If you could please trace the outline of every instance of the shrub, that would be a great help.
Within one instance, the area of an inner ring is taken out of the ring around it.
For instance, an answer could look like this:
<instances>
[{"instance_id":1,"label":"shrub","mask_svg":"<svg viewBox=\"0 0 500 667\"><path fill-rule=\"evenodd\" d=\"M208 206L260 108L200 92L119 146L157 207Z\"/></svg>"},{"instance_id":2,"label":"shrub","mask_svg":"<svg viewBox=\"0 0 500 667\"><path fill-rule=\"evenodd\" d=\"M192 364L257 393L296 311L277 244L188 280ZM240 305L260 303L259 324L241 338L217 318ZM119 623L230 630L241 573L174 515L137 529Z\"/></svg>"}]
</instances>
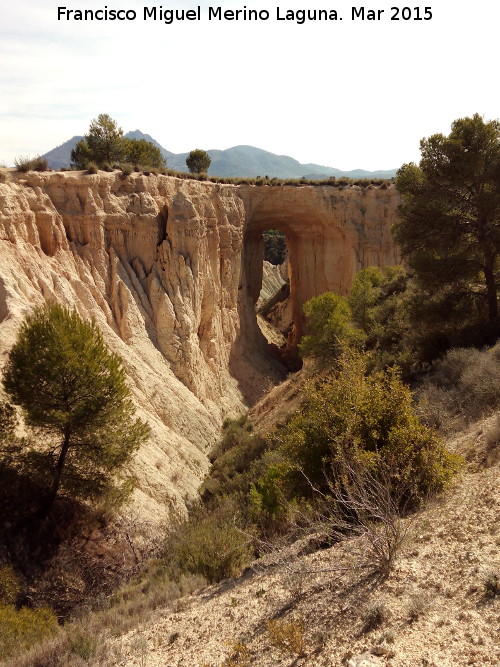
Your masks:
<instances>
[{"instance_id":1,"label":"shrub","mask_svg":"<svg viewBox=\"0 0 500 667\"><path fill-rule=\"evenodd\" d=\"M364 617L364 621L362 629L362 633L367 633L381 626L388 618L388 611L384 604L380 603L375 603L367 609Z\"/></svg>"},{"instance_id":2,"label":"shrub","mask_svg":"<svg viewBox=\"0 0 500 667\"><path fill-rule=\"evenodd\" d=\"M265 476L259 480L255 490L265 498L267 486L288 498L313 497L313 488L328 492L327 472L331 467L346 460L357 462L376 478L389 481L395 492L403 487L405 491L404 501L415 503L430 493L441 490L452 476L458 464L457 458L447 452L435 434L420 422L413 409L411 391L401 382L398 372L392 369L366 376L366 357L358 354L343 354L339 359L337 368L328 379L310 384L305 393L305 402L283 428L275 432L274 440L282 456L282 462L270 467Z\"/></svg>"},{"instance_id":3,"label":"shrub","mask_svg":"<svg viewBox=\"0 0 500 667\"><path fill-rule=\"evenodd\" d=\"M492 348L481 351L473 348L458 348L451 350L440 360L435 363L435 370L423 383L418 392L419 409L427 422L444 431L456 430L490 413L500 405L500 343Z\"/></svg>"},{"instance_id":4,"label":"shrub","mask_svg":"<svg viewBox=\"0 0 500 667\"><path fill-rule=\"evenodd\" d=\"M0 655L5 658L19 651L28 649L56 632L58 628L57 617L48 609L30 609L26 607L17 610L11 605L0 605Z\"/></svg>"},{"instance_id":5,"label":"shrub","mask_svg":"<svg viewBox=\"0 0 500 667\"><path fill-rule=\"evenodd\" d=\"M98 643L98 638L94 635L86 634L80 631L76 631L69 635L69 652L76 655L86 662L89 662L96 654Z\"/></svg>"},{"instance_id":6,"label":"shrub","mask_svg":"<svg viewBox=\"0 0 500 667\"><path fill-rule=\"evenodd\" d=\"M348 300L352 313L353 323L363 331L366 336L365 347L372 352L371 368L380 369L397 364L407 376L417 358L414 337L415 328L410 317L411 311L409 303L411 296L410 276L401 266L383 268L369 267L356 274Z\"/></svg>"},{"instance_id":7,"label":"shrub","mask_svg":"<svg viewBox=\"0 0 500 667\"><path fill-rule=\"evenodd\" d=\"M287 250L286 237L284 233L277 230L270 229L263 232L264 248L264 259L269 262L275 265L279 265L283 263L287 256Z\"/></svg>"},{"instance_id":8,"label":"shrub","mask_svg":"<svg viewBox=\"0 0 500 667\"><path fill-rule=\"evenodd\" d=\"M122 163L119 168L121 169L123 177L127 177L133 173L134 169L133 165L129 163Z\"/></svg>"},{"instance_id":9,"label":"shrub","mask_svg":"<svg viewBox=\"0 0 500 667\"><path fill-rule=\"evenodd\" d=\"M291 620L269 620L267 623L267 632L270 645L276 648L283 653L299 656L303 654L305 649L305 628L303 618L297 621Z\"/></svg>"},{"instance_id":10,"label":"shrub","mask_svg":"<svg viewBox=\"0 0 500 667\"><path fill-rule=\"evenodd\" d=\"M415 594L410 597L407 603L407 615L409 623L414 623L423 616L430 610L433 601L431 597L428 593L421 593L419 594Z\"/></svg>"},{"instance_id":11,"label":"shrub","mask_svg":"<svg viewBox=\"0 0 500 667\"><path fill-rule=\"evenodd\" d=\"M500 576L496 573L491 573L487 575L485 580L484 585L485 596L491 598L495 597L500 596Z\"/></svg>"},{"instance_id":12,"label":"shrub","mask_svg":"<svg viewBox=\"0 0 500 667\"><path fill-rule=\"evenodd\" d=\"M307 319L307 326L311 333L302 337L299 346L299 350L302 356L310 356L320 360L325 363L332 363L347 346L357 347L361 345L364 337L361 331L353 326L351 322L351 310L346 299L331 292L327 292L307 301L304 306L304 313Z\"/></svg>"},{"instance_id":13,"label":"shrub","mask_svg":"<svg viewBox=\"0 0 500 667\"><path fill-rule=\"evenodd\" d=\"M185 572L201 575L210 582L220 581L225 578L238 576L249 561L253 552L250 539L238 529L234 505L229 503L226 507L222 506L208 514L201 509L192 513L189 519L172 527L166 541L165 552L165 559L174 572Z\"/></svg>"},{"instance_id":14,"label":"shrub","mask_svg":"<svg viewBox=\"0 0 500 667\"><path fill-rule=\"evenodd\" d=\"M11 605L15 603L20 590L20 586L17 578L11 566L5 566L0 569L0 605Z\"/></svg>"},{"instance_id":15,"label":"shrub","mask_svg":"<svg viewBox=\"0 0 500 667\"><path fill-rule=\"evenodd\" d=\"M98 170L98 167L96 163L92 162L88 162L87 165L87 173L90 174L97 174Z\"/></svg>"},{"instance_id":16,"label":"shrub","mask_svg":"<svg viewBox=\"0 0 500 667\"><path fill-rule=\"evenodd\" d=\"M234 642L230 648L230 655L221 663L220 667L250 667L251 663L251 659L250 652L247 645L243 641L239 640Z\"/></svg>"},{"instance_id":17,"label":"shrub","mask_svg":"<svg viewBox=\"0 0 500 667\"><path fill-rule=\"evenodd\" d=\"M20 156L14 159L14 163L17 170L21 172L36 171L48 171L49 169L48 163L46 159L40 156L37 156L33 158Z\"/></svg>"},{"instance_id":18,"label":"shrub","mask_svg":"<svg viewBox=\"0 0 500 667\"><path fill-rule=\"evenodd\" d=\"M235 493L246 493L249 488L255 463L264 453L268 447L268 441L261 435L253 435L251 431L251 424L239 421L226 423L224 431L224 437L214 450L211 456L213 463L210 473L204 482L200 490L201 496L206 503L216 496L220 497Z\"/></svg>"},{"instance_id":19,"label":"shrub","mask_svg":"<svg viewBox=\"0 0 500 667\"><path fill-rule=\"evenodd\" d=\"M407 482L406 487L400 484L393 484L389 476L377 478L361 464L344 461L334 467L334 474L329 482L330 495L325 496L320 506L325 518L320 515L320 530L329 536L331 543L341 540L347 535L360 538L353 543L350 550L355 559L352 567L380 580L387 578L410 536L412 525L410 520L402 521L401 516L407 504Z\"/></svg>"}]
</instances>

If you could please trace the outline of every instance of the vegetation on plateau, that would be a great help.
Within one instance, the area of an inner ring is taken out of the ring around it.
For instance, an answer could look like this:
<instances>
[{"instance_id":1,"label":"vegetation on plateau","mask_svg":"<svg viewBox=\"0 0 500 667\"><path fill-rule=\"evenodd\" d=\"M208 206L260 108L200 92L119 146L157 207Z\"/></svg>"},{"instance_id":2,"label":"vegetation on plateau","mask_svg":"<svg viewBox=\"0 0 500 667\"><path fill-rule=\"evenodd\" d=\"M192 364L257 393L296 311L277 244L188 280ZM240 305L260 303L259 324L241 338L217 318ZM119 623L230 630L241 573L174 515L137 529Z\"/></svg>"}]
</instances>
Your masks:
<instances>
[{"instance_id":1,"label":"vegetation on plateau","mask_svg":"<svg viewBox=\"0 0 500 667\"><path fill-rule=\"evenodd\" d=\"M201 149L195 149L191 151L186 159L186 164L190 172L198 174L207 172L209 167L211 163L211 159L208 153Z\"/></svg>"},{"instance_id":2,"label":"vegetation on plateau","mask_svg":"<svg viewBox=\"0 0 500 667\"><path fill-rule=\"evenodd\" d=\"M32 158L28 156L19 156L14 160L15 168L19 171L23 173L30 171L39 171L41 172L46 171L49 169L47 160L40 156L36 156Z\"/></svg>"},{"instance_id":3,"label":"vegetation on plateau","mask_svg":"<svg viewBox=\"0 0 500 667\"><path fill-rule=\"evenodd\" d=\"M124 163L134 166L142 165L151 168L163 168L167 166L159 148L144 139L128 139L123 136L123 131L108 114L100 114L96 119L92 120L87 134L77 144L71 153L71 163L78 169L106 168L110 169L112 165Z\"/></svg>"}]
</instances>

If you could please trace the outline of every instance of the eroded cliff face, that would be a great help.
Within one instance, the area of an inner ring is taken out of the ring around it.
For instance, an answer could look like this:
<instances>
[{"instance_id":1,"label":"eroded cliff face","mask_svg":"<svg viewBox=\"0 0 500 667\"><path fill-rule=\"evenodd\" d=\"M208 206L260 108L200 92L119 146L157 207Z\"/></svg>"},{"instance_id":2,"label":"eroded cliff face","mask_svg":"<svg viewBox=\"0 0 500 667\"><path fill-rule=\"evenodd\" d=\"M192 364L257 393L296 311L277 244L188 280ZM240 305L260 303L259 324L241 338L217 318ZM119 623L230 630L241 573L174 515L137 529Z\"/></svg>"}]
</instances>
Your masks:
<instances>
[{"instance_id":1,"label":"eroded cliff face","mask_svg":"<svg viewBox=\"0 0 500 667\"><path fill-rule=\"evenodd\" d=\"M5 359L24 314L47 299L76 307L83 317L96 319L110 345L123 359L140 415L152 425L153 438L137 455L134 469L139 481L131 513L158 522L194 494L208 466L207 452L218 437L223 418L253 403L284 375L284 369L266 355L265 343L255 322L254 303L260 290L262 267L260 232L267 227L285 230L289 245L293 311L297 324L295 340L302 327L301 306L306 299L329 288L345 294L356 270L366 265L395 263L397 255L388 230L395 218L397 200L394 191L320 188L233 186L135 174L123 180L117 172L87 175L77 172L19 174L10 170L0 175L0 359Z\"/></svg>"}]
</instances>

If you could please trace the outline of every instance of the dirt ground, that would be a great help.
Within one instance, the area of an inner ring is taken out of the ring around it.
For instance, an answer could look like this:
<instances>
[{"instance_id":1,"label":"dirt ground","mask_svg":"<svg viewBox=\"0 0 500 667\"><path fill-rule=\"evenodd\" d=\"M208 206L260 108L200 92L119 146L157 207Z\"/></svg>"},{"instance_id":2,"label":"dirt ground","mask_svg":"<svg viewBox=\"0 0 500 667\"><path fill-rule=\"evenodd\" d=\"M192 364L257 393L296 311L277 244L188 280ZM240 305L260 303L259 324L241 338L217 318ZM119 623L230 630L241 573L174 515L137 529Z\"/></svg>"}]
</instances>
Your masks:
<instances>
[{"instance_id":1,"label":"dirt ground","mask_svg":"<svg viewBox=\"0 0 500 667\"><path fill-rule=\"evenodd\" d=\"M357 553L364 545L355 539L309 554L307 538L265 559L238 579L208 587L177 602L175 611L158 611L153 620L114 642L115 664L121 667L230 667L234 665L327 667L346 664L350 667L385 665L395 667L453 667L500 664L500 596L495 594L495 585L500 586L500 492L498 444L488 436L499 419L495 417L473 427L452 442L450 447L464 454L468 463L451 488L412 518L405 520L409 537L389 577L381 583L367 577L357 567L360 561Z\"/></svg>"}]
</instances>

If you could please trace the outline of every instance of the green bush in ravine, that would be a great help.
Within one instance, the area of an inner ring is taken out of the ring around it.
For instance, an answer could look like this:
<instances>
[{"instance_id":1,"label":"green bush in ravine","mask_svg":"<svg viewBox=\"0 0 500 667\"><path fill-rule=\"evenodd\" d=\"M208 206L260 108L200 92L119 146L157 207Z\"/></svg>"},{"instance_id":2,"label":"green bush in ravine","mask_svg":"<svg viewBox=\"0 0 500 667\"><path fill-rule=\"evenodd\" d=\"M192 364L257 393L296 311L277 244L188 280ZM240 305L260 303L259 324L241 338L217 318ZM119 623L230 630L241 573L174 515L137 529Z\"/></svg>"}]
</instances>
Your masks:
<instances>
[{"instance_id":1,"label":"green bush in ravine","mask_svg":"<svg viewBox=\"0 0 500 667\"><path fill-rule=\"evenodd\" d=\"M287 250L286 237L284 233L274 229L268 229L263 232L264 250L264 259L274 265L281 265L285 260L287 256Z\"/></svg>"},{"instance_id":2,"label":"green bush in ravine","mask_svg":"<svg viewBox=\"0 0 500 667\"><path fill-rule=\"evenodd\" d=\"M12 605L0 605L0 655L5 658L33 646L57 631L58 625L56 616L47 608L33 609L26 607L22 607L18 610Z\"/></svg>"},{"instance_id":3,"label":"green bush in ravine","mask_svg":"<svg viewBox=\"0 0 500 667\"><path fill-rule=\"evenodd\" d=\"M212 453L211 458L213 464L209 475L205 480L200 490L201 496L204 502L208 503L214 498L237 493L246 493L256 474L255 467L263 455L269 448L269 443L264 436L252 433L252 424L243 419L233 421L229 421L225 426L223 438Z\"/></svg>"},{"instance_id":4,"label":"green bush in ravine","mask_svg":"<svg viewBox=\"0 0 500 667\"><path fill-rule=\"evenodd\" d=\"M412 321L412 301L415 291L409 275L402 266L394 266L383 269L377 267L369 267L356 274L348 299L352 314L353 324L365 333L365 348L371 351L372 364L374 368L383 368L396 364L407 374L418 358L414 327Z\"/></svg>"},{"instance_id":5,"label":"green bush in ravine","mask_svg":"<svg viewBox=\"0 0 500 667\"><path fill-rule=\"evenodd\" d=\"M458 462L454 456L448 453L434 432L420 422L413 409L411 393L394 369L366 375L366 358L357 354L343 354L339 359L337 368L328 378L310 385L305 394L305 401L284 427L276 431L273 437L274 445L280 453L282 461L271 466L253 487L253 500L271 514L279 512L280 501L299 500L314 497L314 489L328 494L332 469L346 461L356 462L374 477L386 480L400 497L402 488L405 503L416 504L423 498L444 488L456 469Z\"/></svg>"},{"instance_id":6,"label":"green bush in ravine","mask_svg":"<svg viewBox=\"0 0 500 667\"><path fill-rule=\"evenodd\" d=\"M0 658L7 658L15 653L29 648L57 631L58 625L56 616L47 608L35 609L24 607L17 609L14 604L20 591L19 583L15 574L11 567L5 566L0 569Z\"/></svg>"},{"instance_id":7,"label":"green bush in ravine","mask_svg":"<svg viewBox=\"0 0 500 667\"><path fill-rule=\"evenodd\" d=\"M353 326L351 310L346 298L331 292L327 292L312 298L304 304L304 313L307 319L308 334L302 337L299 346L300 355L313 357L324 363L331 363L347 347L358 347L362 344L364 336L361 330Z\"/></svg>"},{"instance_id":8,"label":"green bush in ravine","mask_svg":"<svg viewBox=\"0 0 500 667\"><path fill-rule=\"evenodd\" d=\"M480 303L469 290L439 286L434 290L423 284L402 266L393 266L384 268L369 267L356 274L347 302L350 308L350 325L352 330L357 330L365 349L371 352L370 369L376 371L396 364L407 379L447 352L450 348L479 346L495 343L494 326L485 325L481 318ZM301 346L321 351L337 327L336 340L342 340L342 332L348 330L346 310L341 317L341 296L335 301L326 294L311 300L305 304L304 311L309 318L309 336L302 340ZM338 327L339 318L343 328Z\"/></svg>"},{"instance_id":9,"label":"green bush in ravine","mask_svg":"<svg viewBox=\"0 0 500 667\"><path fill-rule=\"evenodd\" d=\"M253 432L251 424L244 419L225 424L224 436L212 455L212 469L201 487L201 503L192 509L187 520L178 524L169 533L165 549L165 558L171 571L200 574L210 581L237 575L260 550L262 544L284 533L296 533L297 515L299 524L313 520L315 507L335 509L337 500L325 505L323 501L340 484L344 484L345 471L354 470L359 479L371 480L387 489L394 506L407 509L418 506L422 500L445 487L459 466L460 460L446 451L441 441L434 432L419 421L412 404L412 395L395 368L369 371L373 364L369 355L347 350L339 353L326 369L308 383L301 406L267 436Z\"/></svg>"},{"instance_id":10,"label":"green bush in ravine","mask_svg":"<svg viewBox=\"0 0 500 667\"><path fill-rule=\"evenodd\" d=\"M212 582L239 575L250 559L253 552L252 540L240 529L241 521L239 507L235 499L231 500L226 498L208 512L202 506L191 511L189 519L172 526L168 534L165 546L165 559L173 575L177 573L189 573L203 576L207 581Z\"/></svg>"}]
</instances>

